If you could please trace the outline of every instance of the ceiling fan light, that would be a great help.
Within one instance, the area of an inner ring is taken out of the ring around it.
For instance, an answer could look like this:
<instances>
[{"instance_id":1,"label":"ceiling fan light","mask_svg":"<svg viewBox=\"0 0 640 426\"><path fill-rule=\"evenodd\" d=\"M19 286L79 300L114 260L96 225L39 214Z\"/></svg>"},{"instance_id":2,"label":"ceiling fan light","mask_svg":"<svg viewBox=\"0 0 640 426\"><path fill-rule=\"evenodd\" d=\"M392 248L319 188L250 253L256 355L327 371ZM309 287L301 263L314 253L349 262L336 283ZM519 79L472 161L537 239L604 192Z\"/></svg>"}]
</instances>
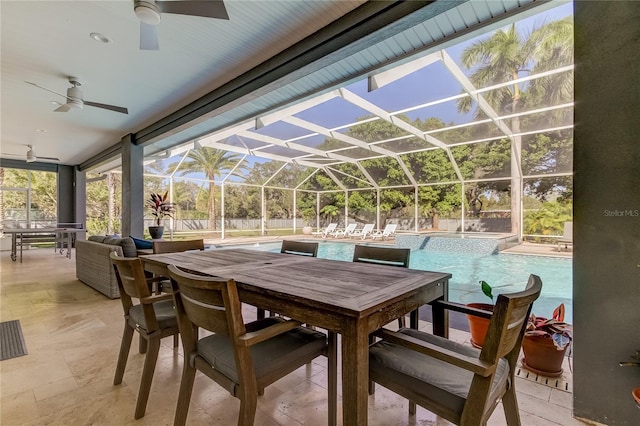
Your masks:
<instances>
[{"instance_id":1,"label":"ceiling fan light","mask_svg":"<svg viewBox=\"0 0 640 426\"><path fill-rule=\"evenodd\" d=\"M79 99L69 98L68 98L67 102L66 106L67 105L71 108L83 109L83 101Z\"/></svg>"},{"instance_id":2,"label":"ceiling fan light","mask_svg":"<svg viewBox=\"0 0 640 426\"><path fill-rule=\"evenodd\" d=\"M160 10L154 3L142 1L136 1L134 7L135 13L139 20L147 24L152 25L158 25L161 19L161 15Z\"/></svg>"},{"instance_id":3,"label":"ceiling fan light","mask_svg":"<svg viewBox=\"0 0 640 426\"><path fill-rule=\"evenodd\" d=\"M32 151L31 149L27 151L26 163L35 162L37 159L33 151L33 150Z\"/></svg>"}]
</instances>

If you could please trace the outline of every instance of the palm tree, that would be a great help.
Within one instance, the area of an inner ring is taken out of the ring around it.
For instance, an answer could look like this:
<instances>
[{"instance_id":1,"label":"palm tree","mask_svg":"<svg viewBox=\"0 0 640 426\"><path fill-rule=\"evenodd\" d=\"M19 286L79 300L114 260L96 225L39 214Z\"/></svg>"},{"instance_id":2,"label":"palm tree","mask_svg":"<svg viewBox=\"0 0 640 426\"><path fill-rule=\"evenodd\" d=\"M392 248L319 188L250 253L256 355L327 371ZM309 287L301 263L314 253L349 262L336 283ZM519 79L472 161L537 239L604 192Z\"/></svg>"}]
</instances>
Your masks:
<instances>
[{"instance_id":1,"label":"palm tree","mask_svg":"<svg viewBox=\"0 0 640 426\"><path fill-rule=\"evenodd\" d=\"M215 149L210 147L202 146L189 152L184 162L180 163L175 163L169 166L170 169L177 167L176 171L181 171L182 176L191 173L204 173L209 182L208 208L209 216L209 229L216 230L216 215L215 192L215 185L214 180L221 175L223 171L234 170L234 175L246 168L240 167L234 169L240 160L240 155L226 151Z\"/></svg>"},{"instance_id":2,"label":"palm tree","mask_svg":"<svg viewBox=\"0 0 640 426\"><path fill-rule=\"evenodd\" d=\"M474 70L469 78L476 87L486 87L521 77L523 73L536 73L573 63L573 23L570 17L545 24L532 31L529 36L518 33L514 24L504 30L498 30L489 37L473 44L464 50L461 59L464 67ZM489 91L483 94L488 103L501 114L511 114L522 110L523 105L570 98L573 92L573 73L562 73L536 80L527 86L522 83L504 87L503 89ZM515 136L511 146L511 212L512 232L519 234L520 228L520 212L522 197L521 182L517 161L517 153L521 153L522 136ZM458 110L465 113L470 111L472 106L471 96L458 100ZM511 119L510 124L511 131L515 134L520 133L520 118L516 116ZM484 112L478 108L475 113L477 117L485 117Z\"/></svg>"}]
</instances>

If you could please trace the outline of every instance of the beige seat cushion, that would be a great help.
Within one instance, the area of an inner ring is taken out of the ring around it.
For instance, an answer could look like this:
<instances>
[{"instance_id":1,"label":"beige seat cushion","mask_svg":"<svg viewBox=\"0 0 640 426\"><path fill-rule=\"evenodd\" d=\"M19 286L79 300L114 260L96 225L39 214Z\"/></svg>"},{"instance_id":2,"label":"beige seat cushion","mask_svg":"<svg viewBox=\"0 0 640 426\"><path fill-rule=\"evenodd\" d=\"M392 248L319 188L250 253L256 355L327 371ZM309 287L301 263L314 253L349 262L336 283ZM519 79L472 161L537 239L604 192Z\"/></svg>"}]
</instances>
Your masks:
<instances>
[{"instance_id":1,"label":"beige seat cushion","mask_svg":"<svg viewBox=\"0 0 640 426\"><path fill-rule=\"evenodd\" d=\"M414 390L420 395L433 399L459 413L462 411L474 374L466 370L398 345L384 341L379 341L370 348L370 370L381 377L390 377L395 382L400 382ZM458 353L477 358L481 354L479 350L470 346L457 343L441 337L411 329L400 329L402 333ZM500 359L492 388L491 397L495 398L502 393L498 391L504 388L509 378L509 366L505 359Z\"/></svg>"},{"instance_id":2,"label":"beige seat cushion","mask_svg":"<svg viewBox=\"0 0 640 426\"><path fill-rule=\"evenodd\" d=\"M296 328L250 347L257 379L268 373L292 363L308 354L319 353L324 350L326 343L326 334L303 327ZM214 334L198 341L197 349L199 354L212 366L234 382L238 383L238 377L232 343L228 337L220 334ZM247 331L254 331L265 328L276 323L284 320L278 317L269 317L246 325Z\"/></svg>"}]
</instances>

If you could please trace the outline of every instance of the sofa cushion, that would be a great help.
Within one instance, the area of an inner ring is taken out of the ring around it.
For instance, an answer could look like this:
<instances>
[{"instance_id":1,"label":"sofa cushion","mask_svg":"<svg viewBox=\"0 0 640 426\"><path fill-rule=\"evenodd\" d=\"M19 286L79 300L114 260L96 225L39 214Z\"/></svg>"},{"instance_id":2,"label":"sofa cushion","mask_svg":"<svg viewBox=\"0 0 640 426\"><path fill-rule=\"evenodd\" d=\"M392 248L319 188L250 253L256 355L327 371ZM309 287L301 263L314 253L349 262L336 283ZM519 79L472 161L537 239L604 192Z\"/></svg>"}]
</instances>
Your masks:
<instances>
[{"instance_id":1,"label":"sofa cushion","mask_svg":"<svg viewBox=\"0 0 640 426\"><path fill-rule=\"evenodd\" d=\"M153 241L141 239L131 236L130 237L133 241L135 245L137 250L152 249L153 247Z\"/></svg>"},{"instance_id":2,"label":"sofa cushion","mask_svg":"<svg viewBox=\"0 0 640 426\"><path fill-rule=\"evenodd\" d=\"M94 235L88 237L87 240L90 241L101 243L103 243L107 236L101 235Z\"/></svg>"},{"instance_id":3,"label":"sofa cushion","mask_svg":"<svg viewBox=\"0 0 640 426\"><path fill-rule=\"evenodd\" d=\"M122 247L123 257L137 257L137 250L135 245L132 239L128 237L120 238L108 237L102 242L105 244L118 245Z\"/></svg>"}]
</instances>

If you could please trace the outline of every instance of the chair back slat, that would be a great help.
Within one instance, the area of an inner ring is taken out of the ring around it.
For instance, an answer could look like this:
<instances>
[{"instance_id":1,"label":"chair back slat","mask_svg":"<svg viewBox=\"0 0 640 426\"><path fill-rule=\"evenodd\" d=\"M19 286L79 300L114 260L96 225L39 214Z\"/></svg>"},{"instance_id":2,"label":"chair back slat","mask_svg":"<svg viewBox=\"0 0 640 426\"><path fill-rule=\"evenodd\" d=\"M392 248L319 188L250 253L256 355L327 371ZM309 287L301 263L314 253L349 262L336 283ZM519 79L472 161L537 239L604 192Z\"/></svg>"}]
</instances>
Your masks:
<instances>
[{"instance_id":1,"label":"chair back slat","mask_svg":"<svg viewBox=\"0 0 640 426\"><path fill-rule=\"evenodd\" d=\"M181 252L191 250L204 250L204 239L196 239L194 240L187 240L165 241L153 241L152 246L154 254L167 253Z\"/></svg>"},{"instance_id":2,"label":"chair back slat","mask_svg":"<svg viewBox=\"0 0 640 426\"><path fill-rule=\"evenodd\" d=\"M176 313L182 322L185 316L193 325L215 333L230 335L235 337L245 334L245 329L241 314L241 305L238 297L236 284L234 280L227 280L217 277L208 277L190 274L173 265L169 265L170 278L178 285L173 288L175 299L180 298L180 304L176 303Z\"/></svg>"},{"instance_id":3,"label":"chair back slat","mask_svg":"<svg viewBox=\"0 0 640 426\"><path fill-rule=\"evenodd\" d=\"M151 290L147 284L143 264L139 258L126 258L118 256L116 252L111 252L110 257L118 283L121 297L123 293L130 297L137 298L147 297L151 294Z\"/></svg>"},{"instance_id":4,"label":"chair back slat","mask_svg":"<svg viewBox=\"0 0 640 426\"><path fill-rule=\"evenodd\" d=\"M480 357L483 361L495 362L500 358L505 357L513 351L520 351L520 346L527 320L530 314L533 302L539 297L542 286L542 282L539 276L531 274L526 289L520 292L503 295L499 295L496 302L484 345ZM515 360L517 356L511 357Z\"/></svg>"},{"instance_id":5,"label":"chair back slat","mask_svg":"<svg viewBox=\"0 0 640 426\"><path fill-rule=\"evenodd\" d=\"M410 249L390 247L367 246L363 245L356 245L354 251L353 262L360 262L404 267L408 267L410 259Z\"/></svg>"},{"instance_id":6,"label":"chair back slat","mask_svg":"<svg viewBox=\"0 0 640 426\"><path fill-rule=\"evenodd\" d=\"M317 257L318 247L318 242L310 242L290 240L282 240L281 253L291 254L302 255Z\"/></svg>"}]
</instances>

